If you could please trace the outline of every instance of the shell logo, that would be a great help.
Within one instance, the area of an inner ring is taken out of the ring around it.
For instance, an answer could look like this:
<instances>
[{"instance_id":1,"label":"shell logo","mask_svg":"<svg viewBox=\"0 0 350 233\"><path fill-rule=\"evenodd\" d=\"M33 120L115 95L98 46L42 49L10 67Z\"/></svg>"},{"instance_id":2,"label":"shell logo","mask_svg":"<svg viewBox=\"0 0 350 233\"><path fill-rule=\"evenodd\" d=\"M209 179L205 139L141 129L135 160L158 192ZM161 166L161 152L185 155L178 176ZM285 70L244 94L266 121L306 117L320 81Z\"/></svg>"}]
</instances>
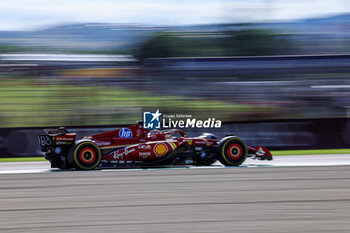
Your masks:
<instances>
[{"instance_id":1,"label":"shell logo","mask_svg":"<svg viewBox=\"0 0 350 233\"><path fill-rule=\"evenodd\" d=\"M168 148L166 144L162 143L158 143L154 148L154 153L155 151L156 156L160 156L165 154L168 150Z\"/></svg>"}]
</instances>

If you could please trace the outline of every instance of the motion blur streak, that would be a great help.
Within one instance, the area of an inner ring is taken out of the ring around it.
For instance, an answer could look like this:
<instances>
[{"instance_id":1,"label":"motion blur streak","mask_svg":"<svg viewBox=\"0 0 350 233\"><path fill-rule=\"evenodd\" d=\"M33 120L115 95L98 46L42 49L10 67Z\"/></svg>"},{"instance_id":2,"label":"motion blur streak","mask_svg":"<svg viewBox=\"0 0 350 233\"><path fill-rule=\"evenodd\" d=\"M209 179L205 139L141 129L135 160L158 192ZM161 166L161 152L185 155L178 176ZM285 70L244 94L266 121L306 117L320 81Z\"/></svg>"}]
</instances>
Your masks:
<instances>
[{"instance_id":1,"label":"motion blur streak","mask_svg":"<svg viewBox=\"0 0 350 233\"><path fill-rule=\"evenodd\" d=\"M211 133L222 136L237 133L247 142L282 149L336 149L350 147L350 122L349 118L350 88L350 5L348 0L229 0L144 1L136 0L86 0L82 1L62 0L18 0L0 2L0 157L42 156L37 140L42 128L64 126L82 136L94 134L103 129L112 128L119 124L133 124L142 118L142 113L158 111L170 115L180 114L193 116L197 120L217 119L223 122L221 129L209 129ZM345 232L349 232L350 206L350 159L347 155L280 156L257 167L255 161L249 160L242 167L226 168L216 164L212 168L190 169L151 169L82 171L70 170L50 170L48 162L14 163L0 163L0 232L199 232ZM189 130L193 134L207 129L194 128ZM57 147L48 153L63 152Z\"/></svg>"},{"instance_id":2,"label":"motion blur streak","mask_svg":"<svg viewBox=\"0 0 350 233\"><path fill-rule=\"evenodd\" d=\"M348 167L286 167L284 168L253 168L164 170L105 172L62 172L35 174L13 174L0 176L0 186L5 188L0 191L0 216L2 220L0 231L7 232L68 232L94 232L99 231L110 232L114 231L127 232L202 232L229 232L233 229L238 232L308 232L333 231L348 232L349 207L350 199L348 195L350 172Z\"/></svg>"},{"instance_id":3,"label":"motion blur streak","mask_svg":"<svg viewBox=\"0 0 350 233\"><path fill-rule=\"evenodd\" d=\"M90 125L130 124L140 119L144 107L152 110L159 109L163 112L189 114L199 119L215 118L224 121L241 121L292 118L347 117L350 98L349 64L350 60L348 42L350 35L347 29L349 14L344 13L337 15L324 15L314 18L276 22L240 23L161 26L138 23L85 23L65 24L29 31L0 31L0 127L27 126ZM266 5L267 9L274 6L272 1ZM247 9L255 5L249 3Z\"/></svg>"}]
</instances>

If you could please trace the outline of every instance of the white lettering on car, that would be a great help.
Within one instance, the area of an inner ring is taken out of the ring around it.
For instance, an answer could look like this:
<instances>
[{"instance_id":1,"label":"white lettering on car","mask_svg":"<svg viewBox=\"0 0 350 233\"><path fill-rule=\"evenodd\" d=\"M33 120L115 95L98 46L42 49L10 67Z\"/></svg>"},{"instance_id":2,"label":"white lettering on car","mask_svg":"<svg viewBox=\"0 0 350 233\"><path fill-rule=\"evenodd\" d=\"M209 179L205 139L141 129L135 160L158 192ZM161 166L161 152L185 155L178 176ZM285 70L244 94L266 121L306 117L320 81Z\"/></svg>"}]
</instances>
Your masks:
<instances>
[{"instance_id":1,"label":"white lettering on car","mask_svg":"<svg viewBox=\"0 0 350 233\"><path fill-rule=\"evenodd\" d=\"M113 158L116 159L124 159L124 156L128 155L130 153L135 151L135 148L129 150L127 148L123 149L114 151L114 153ZM120 152L121 151L123 152Z\"/></svg>"},{"instance_id":2,"label":"white lettering on car","mask_svg":"<svg viewBox=\"0 0 350 233\"><path fill-rule=\"evenodd\" d=\"M151 152L139 152L139 156L143 158L147 158L147 157L151 156Z\"/></svg>"}]
</instances>

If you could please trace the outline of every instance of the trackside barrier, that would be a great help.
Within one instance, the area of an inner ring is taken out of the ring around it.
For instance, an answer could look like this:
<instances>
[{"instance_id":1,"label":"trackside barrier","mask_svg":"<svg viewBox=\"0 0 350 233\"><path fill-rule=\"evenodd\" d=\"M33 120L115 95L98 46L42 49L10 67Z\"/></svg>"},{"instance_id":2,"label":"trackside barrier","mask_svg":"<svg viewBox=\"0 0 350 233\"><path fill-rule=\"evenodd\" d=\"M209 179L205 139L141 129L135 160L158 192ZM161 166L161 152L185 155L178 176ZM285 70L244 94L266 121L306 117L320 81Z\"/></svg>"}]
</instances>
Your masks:
<instances>
[{"instance_id":1,"label":"trackside barrier","mask_svg":"<svg viewBox=\"0 0 350 233\"><path fill-rule=\"evenodd\" d=\"M205 132L209 132L214 134L221 138L226 135L231 134L239 136L249 145L262 145L267 147L271 150L286 150L309 149L323 149L350 148L350 119L344 118L329 118L325 119L307 119L285 120L275 120L255 122L229 122L223 123L221 128L217 129L208 129L203 128L199 129L188 128L183 130L190 136L195 136ZM0 157L16 157L43 156L39 148L37 136L43 133L42 128L55 128L53 127L38 127L36 128L0 128ZM76 138L122 127L127 125L110 125L106 126L84 126L66 127L69 131L78 133Z\"/></svg>"}]
</instances>

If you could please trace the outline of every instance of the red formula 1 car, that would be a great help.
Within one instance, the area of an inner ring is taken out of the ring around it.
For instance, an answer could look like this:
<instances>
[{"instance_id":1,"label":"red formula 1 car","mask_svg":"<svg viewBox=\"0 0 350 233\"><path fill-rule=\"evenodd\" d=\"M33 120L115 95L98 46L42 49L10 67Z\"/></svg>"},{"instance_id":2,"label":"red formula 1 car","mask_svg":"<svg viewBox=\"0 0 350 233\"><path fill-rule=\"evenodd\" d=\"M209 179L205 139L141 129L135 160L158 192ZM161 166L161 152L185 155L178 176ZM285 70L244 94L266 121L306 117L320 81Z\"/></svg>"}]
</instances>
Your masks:
<instances>
[{"instance_id":1,"label":"red formula 1 car","mask_svg":"<svg viewBox=\"0 0 350 233\"><path fill-rule=\"evenodd\" d=\"M141 124L131 126L89 136L76 140L76 134L68 132L65 128L51 129L45 129L46 135L39 135L39 141L41 149L45 154L46 159L50 161L52 168L57 168L66 169L73 168L87 170L99 167L146 167L186 165L205 166L211 165L218 160L225 166L238 166L242 164L248 155L260 160L272 160L271 154L266 148L259 146L254 147L249 147L239 138L235 136L227 136L219 140L213 134L205 133L197 137L189 137L182 131L177 129L160 131L156 130L149 131L143 128Z\"/></svg>"}]
</instances>

